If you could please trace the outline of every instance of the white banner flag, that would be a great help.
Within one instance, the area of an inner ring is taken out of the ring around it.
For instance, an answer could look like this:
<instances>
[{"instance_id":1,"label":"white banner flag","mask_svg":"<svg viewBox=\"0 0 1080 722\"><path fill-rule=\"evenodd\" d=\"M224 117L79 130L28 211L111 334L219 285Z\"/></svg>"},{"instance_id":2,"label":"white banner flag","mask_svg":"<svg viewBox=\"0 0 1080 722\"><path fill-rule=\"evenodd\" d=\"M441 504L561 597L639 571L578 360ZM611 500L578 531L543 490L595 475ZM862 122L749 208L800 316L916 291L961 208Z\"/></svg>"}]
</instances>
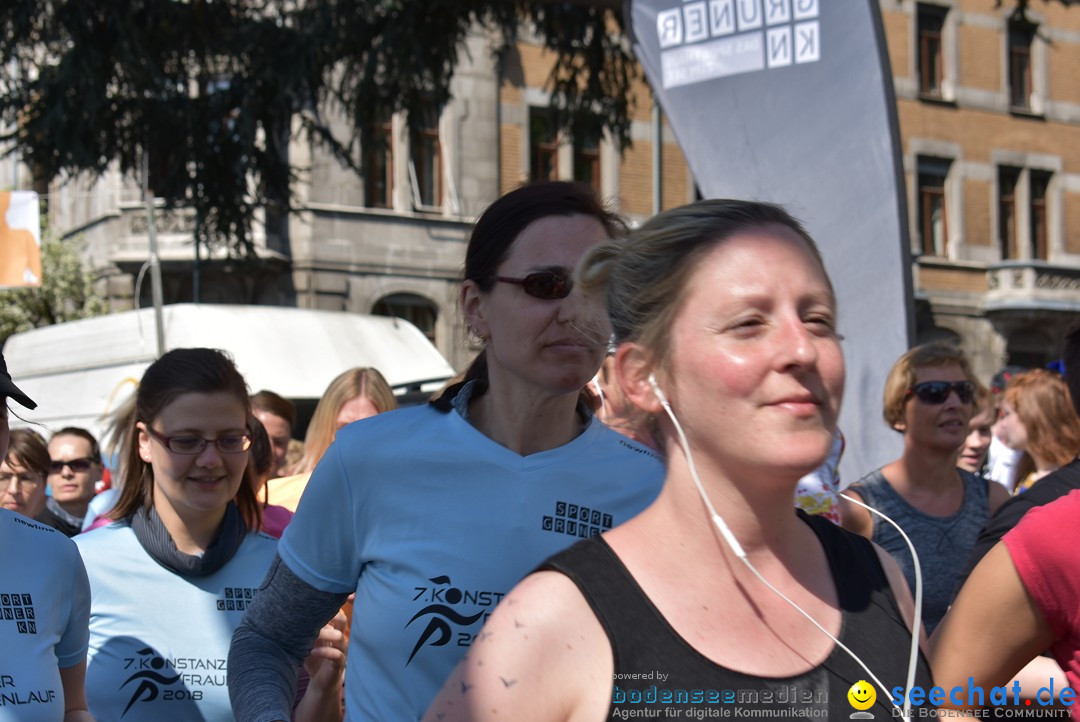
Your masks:
<instances>
[{"instance_id":1,"label":"white banner flag","mask_svg":"<svg viewBox=\"0 0 1080 722\"><path fill-rule=\"evenodd\" d=\"M28 191L0 192L0 287L24 287L41 285L42 274L40 249L41 245L40 208L38 194L29 190Z\"/></svg>"}]
</instances>

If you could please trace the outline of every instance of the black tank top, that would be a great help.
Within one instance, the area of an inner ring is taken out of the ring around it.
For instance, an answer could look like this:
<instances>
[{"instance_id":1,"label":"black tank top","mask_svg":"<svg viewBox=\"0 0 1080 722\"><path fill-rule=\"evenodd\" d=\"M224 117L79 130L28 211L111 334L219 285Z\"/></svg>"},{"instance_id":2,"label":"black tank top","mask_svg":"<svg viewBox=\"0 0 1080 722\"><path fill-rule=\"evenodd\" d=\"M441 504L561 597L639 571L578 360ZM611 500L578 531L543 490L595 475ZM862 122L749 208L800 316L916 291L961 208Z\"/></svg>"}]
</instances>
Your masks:
<instances>
[{"instance_id":1,"label":"black tank top","mask_svg":"<svg viewBox=\"0 0 1080 722\"><path fill-rule=\"evenodd\" d=\"M821 665L801 675L784 678L766 678L740 673L714 663L696 651L672 629L601 536L582 541L546 561L540 568L559 571L575 582L604 628L612 646L614 669L612 698L607 719L645 718L710 719L716 717L740 717L802 719L892 719L894 707L863 669L837 645ZM870 541L845 531L822 517L809 517L799 512L823 545L837 590L843 619L839 639L860 657L889 690L904 686L911 637ZM870 683L877 700L868 710L859 711L849 702L848 691L862 679ZM921 653L915 683L928 690L932 685L928 664Z\"/></svg>"}]
</instances>

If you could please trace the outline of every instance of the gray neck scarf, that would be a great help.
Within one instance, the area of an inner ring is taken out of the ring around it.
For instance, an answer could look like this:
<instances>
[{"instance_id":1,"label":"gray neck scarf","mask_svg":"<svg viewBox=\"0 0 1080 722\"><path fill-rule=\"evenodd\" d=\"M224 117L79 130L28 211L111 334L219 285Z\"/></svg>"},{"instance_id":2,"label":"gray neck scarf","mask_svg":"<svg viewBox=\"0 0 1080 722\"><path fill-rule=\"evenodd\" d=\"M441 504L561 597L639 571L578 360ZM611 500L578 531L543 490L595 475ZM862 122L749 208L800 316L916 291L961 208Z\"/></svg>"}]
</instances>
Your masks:
<instances>
[{"instance_id":1,"label":"gray neck scarf","mask_svg":"<svg viewBox=\"0 0 1080 722\"><path fill-rule=\"evenodd\" d=\"M247 532L246 526L234 502L229 502L224 519L217 533L202 556L189 555L179 551L155 509L139 508L130 520L131 527L137 539L146 552L160 565L179 575L201 577L213 574L231 560L240 546Z\"/></svg>"}]
</instances>

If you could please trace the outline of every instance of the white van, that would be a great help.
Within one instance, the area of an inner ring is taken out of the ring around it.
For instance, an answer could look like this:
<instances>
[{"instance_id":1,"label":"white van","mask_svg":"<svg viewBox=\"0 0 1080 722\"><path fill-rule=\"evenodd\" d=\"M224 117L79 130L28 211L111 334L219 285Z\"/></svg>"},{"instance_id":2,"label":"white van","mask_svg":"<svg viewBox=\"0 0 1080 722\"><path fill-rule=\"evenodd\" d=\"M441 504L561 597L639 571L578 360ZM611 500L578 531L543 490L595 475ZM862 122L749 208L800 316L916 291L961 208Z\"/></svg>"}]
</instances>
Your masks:
<instances>
[{"instance_id":1,"label":"white van","mask_svg":"<svg viewBox=\"0 0 1080 722\"><path fill-rule=\"evenodd\" d=\"M335 376L352 367L374 367L384 375L398 396L415 402L441 387L456 372L418 328L402 319L280 307L258 306L180 304L163 307L165 348L204 347L223 349L231 355L253 392L267 388L297 403L299 439L318 400ZM36 426L46 436L65 426L83 426L100 438L104 425L104 418L131 394L145 370L156 357L157 344L153 309L142 309L44 327L11 336L4 345L4 354L15 383L39 405L34 412L16 408L18 416ZM21 425L13 414L12 426Z\"/></svg>"}]
</instances>

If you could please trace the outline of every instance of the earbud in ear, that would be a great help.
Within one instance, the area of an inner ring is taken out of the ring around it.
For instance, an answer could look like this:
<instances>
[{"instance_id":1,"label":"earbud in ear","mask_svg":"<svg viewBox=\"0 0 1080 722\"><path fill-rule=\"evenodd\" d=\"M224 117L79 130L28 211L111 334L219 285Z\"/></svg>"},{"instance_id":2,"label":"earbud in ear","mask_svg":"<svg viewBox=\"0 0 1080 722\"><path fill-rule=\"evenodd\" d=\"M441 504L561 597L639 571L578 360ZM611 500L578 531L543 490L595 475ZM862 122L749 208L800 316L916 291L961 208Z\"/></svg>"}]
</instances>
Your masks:
<instances>
[{"instance_id":1,"label":"earbud in ear","mask_svg":"<svg viewBox=\"0 0 1080 722\"><path fill-rule=\"evenodd\" d=\"M668 401L663 391L659 386L654 373L649 374L648 381L657 398L662 405L667 405Z\"/></svg>"}]
</instances>

